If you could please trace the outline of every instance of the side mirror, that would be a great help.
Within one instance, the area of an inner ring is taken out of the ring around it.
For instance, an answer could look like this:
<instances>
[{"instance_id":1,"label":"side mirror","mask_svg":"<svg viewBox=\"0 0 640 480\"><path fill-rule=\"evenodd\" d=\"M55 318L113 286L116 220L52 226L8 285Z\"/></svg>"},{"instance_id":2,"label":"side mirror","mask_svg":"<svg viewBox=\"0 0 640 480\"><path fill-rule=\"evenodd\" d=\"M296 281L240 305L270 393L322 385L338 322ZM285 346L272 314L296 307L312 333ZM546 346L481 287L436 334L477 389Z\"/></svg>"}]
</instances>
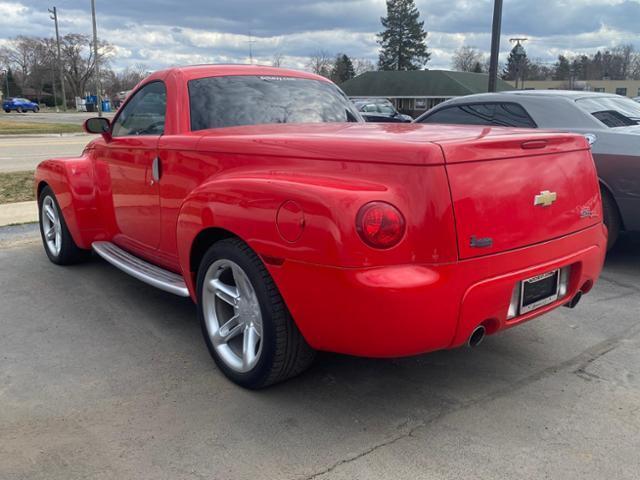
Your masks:
<instances>
[{"instance_id":1,"label":"side mirror","mask_svg":"<svg viewBox=\"0 0 640 480\"><path fill-rule=\"evenodd\" d=\"M110 133L111 127L110 121L108 119L101 117L94 117L86 120L83 125L85 132L93 134L101 134L107 139L111 137Z\"/></svg>"}]
</instances>

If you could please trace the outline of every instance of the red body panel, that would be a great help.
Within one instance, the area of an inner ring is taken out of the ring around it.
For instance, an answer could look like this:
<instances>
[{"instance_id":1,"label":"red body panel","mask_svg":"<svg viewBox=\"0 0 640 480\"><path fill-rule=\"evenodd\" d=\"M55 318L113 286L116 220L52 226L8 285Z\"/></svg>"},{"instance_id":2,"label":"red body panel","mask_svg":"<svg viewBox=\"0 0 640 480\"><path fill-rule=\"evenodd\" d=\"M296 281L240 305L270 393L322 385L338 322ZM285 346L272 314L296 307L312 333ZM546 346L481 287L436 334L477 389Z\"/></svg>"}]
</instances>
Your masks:
<instances>
[{"instance_id":1,"label":"red body panel","mask_svg":"<svg viewBox=\"0 0 640 480\"><path fill-rule=\"evenodd\" d=\"M192 258L194 243L200 233L213 228L238 236L263 258L304 336L314 348L368 356L406 355L462 345L476 326L484 322L491 334L546 312L596 281L603 262L606 241L596 177L586 142L578 136L471 126L467 127L414 124L334 124L262 125L190 132L186 81L214 75L290 75L327 81L310 74L261 67L205 66L159 72L145 81L163 80L167 88L167 122L163 136L100 138L91 143L80 158L43 161L36 173L36 186L50 185L57 197L75 242L84 249L96 240L109 240L153 263L183 275L193 297L196 269ZM518 281L566 265L572 265L570 292L564 299L508 322L506 318L512 291ZM355 219L360 208L371 200L391 203L403 213L407 231L398 245L382 251L366 245L356 231ZM533 207L533 196L546 189L558 191L558 202L550 208ZM471 235L494 238L490 248L476 250L467 243ZM157 155L163 172L159 183L152 182L151 167Z\"/></svg>"}]
</instances>

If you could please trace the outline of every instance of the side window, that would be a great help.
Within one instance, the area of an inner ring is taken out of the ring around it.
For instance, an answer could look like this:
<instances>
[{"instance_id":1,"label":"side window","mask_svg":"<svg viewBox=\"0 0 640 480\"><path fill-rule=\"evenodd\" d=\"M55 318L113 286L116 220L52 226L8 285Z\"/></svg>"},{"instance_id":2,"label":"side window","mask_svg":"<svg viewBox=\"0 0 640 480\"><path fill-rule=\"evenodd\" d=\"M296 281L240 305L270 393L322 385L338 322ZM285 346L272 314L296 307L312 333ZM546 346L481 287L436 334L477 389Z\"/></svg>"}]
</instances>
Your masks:
<instances>
[{"instance_id":1,"label":"side window","mask_svg":"<svg viewBox=\"0 0 640 480\"><path fill-rule=\"evenodd\" d=\"M503 103L499 104L496 104L493 119L493 124L499 126L530 128L536 128L536 125L524 109L523 107L517 104L509 103Z\"/></svg>"},{"instance_id":2,"label":"side window","mask_svg":"<svg viewBox=\"0 0 640 480\"><path fill-rule=\"evenodd\" d=\"M135 94L120 113L114 122L112 130L112 135L116 137L136 135L161 135L164 133L166 110L166 88L162 82L157 81L148 84L138 91Z\"/></svg>"},{"instance_id":3,"label":"side window","mask_svg":"<svg viewBox=\"0 0 640 480\"><path fill-rule=\"evenodd\" d=\"M455 106L442 109L427 117L422 119L420 123L464 124L469 125L492 125L492 118L495 105L491 104L472 104L468 105Z\"/></svg>"},{"instance_id":4,"label":"side window","mask_svg":"<svg viewBox=\"0 0 640 480\"><path fill-rule=\"evenodd\" d=\"M378 110L376 105L372 104L368 104L367 106L366 104L362 110L364 112L372 112L376 113Z\"/></svg>"}]
</instances>

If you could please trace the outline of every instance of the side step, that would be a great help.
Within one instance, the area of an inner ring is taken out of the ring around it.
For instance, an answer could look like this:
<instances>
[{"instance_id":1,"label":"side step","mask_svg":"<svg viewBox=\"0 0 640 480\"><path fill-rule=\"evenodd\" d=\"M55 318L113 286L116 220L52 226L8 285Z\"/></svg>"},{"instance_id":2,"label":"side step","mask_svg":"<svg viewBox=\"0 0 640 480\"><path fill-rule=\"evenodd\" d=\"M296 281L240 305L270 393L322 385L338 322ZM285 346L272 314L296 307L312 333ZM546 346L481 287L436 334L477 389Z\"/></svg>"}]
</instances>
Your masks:
<instances>
[{"instance_id":1,"label":"side step","mask_svg":"<svg viewBox=\"0 0 640 480\"><path fill-rule=\"evenodd\" d=\"M164 291L183 297L190 297L189 292L185 283L181 276L151 264L127 252L110 242L99 241L92 244L93 250L104 259L116 267L135 278Z\"/></svg>"}]
</instances>

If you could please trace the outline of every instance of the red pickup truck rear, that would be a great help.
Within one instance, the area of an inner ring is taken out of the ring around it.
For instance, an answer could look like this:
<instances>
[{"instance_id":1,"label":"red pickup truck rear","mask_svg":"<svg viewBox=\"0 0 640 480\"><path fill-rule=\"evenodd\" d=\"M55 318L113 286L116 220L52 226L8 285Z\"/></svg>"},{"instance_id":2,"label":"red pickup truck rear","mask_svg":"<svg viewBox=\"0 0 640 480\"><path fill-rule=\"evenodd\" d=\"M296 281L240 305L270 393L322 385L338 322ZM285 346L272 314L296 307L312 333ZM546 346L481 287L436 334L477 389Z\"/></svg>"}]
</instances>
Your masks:
<instances>
[{"instance_id":1,"label":"red pickup truck rear","mask_svg":"<svg viewBox=\"0 0 640 480\"><path fill-rule=\"evenodd\" d=\"M604 261L606 241L598 183L588 143L578 135L491 128L417 124L363 124L344 95L324 78L302 72L247 66L199 66L156 72L134 90L111 124L105 118L87 121L86 130L101 134L79 158L51 159L39 164L36 174L43 244L53 263L70 264L91 248L111 263L139 279L176 295L190 296L196 302L207 346L223 372L240 384L256 389L300 373L311 361L313 349L380 357L408 355L478 343L484 336L528 320L566 303L572 305L595 284Z\"/></svg>"}]
</instances>

